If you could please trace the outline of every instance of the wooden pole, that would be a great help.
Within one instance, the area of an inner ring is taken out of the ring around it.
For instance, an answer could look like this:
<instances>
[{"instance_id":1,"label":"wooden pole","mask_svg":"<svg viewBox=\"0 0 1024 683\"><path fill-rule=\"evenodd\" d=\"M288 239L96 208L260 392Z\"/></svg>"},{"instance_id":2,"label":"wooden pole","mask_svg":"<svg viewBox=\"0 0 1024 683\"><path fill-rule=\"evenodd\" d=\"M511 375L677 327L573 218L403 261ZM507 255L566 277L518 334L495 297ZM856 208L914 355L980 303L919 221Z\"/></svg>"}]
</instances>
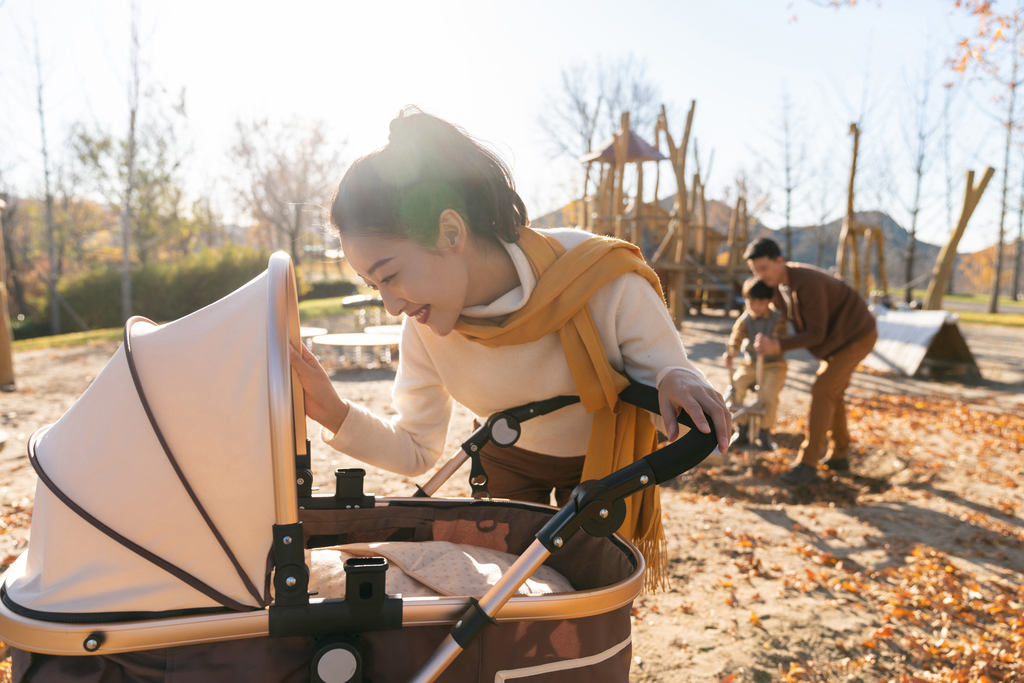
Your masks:
<instances>
[{"instance_id":1,"label":"wooden pole","mask_svg":"<svg viewBox=\"0 0 1024 683\"><path fill-rule=\"evenodd\" d=\"M853 247L853 260L856 261L856 238L851 242L849 238L855 234L854 215L854 185L859 143L859 129L856 123L850 123L849 134L853 135L853 148L848 187L847 212L843 219L842 226L837 248L836 264L837 268L836 275L841 279L845 279L848 254L848 250ZM859 289L859 268L854 264L854 272L855 288ZM792 254L786 254L786 259L792 259Z\"/></svg>"},{"instance_id":2,"label":"wooden pole","mask_svg":"<svg viewBox=\"0 0 1024 683\"><path fill-rule=\"evenodd\" d=\"M674 264L685 266L672 271L669 289L669 309L675 323L680 326L689 306L685 295L687 287L686 258L689 251L690 225L687 213L687 191L685 170L688 144L695 110L695 100L692 100L680 146L677 147L668 127L665 107L662 105L659 124L666 137L670 158L677 184L677 191L669 225L670 236L676 242L673 257ZM667 234L664 247L670 238ZM659 247L659 253L664 250Z\"/></svg>"},{"instance_id":3,"label":"wooden pole","mask_svg":"<svg viewBox=\"0 0 1024 683\"><path fill-rule=\"evenodd\" d=\"M949 241L941 250L933 270L926 297L925 310L937 310L941 309L943 297L951 276L959 242L962 237L968 222L984 192L995 171L993 167L988 167L978 185L974 186L974 171L968 171L963 208L956 227L950 237Z\"/></svg>"},{"instance_id":4,"label":"wooden pole","mask_svg":"<svg viewBox=\"0 0 1024 683\"><path fill-rule=\"evenodd\" d=\"M13 333L9 316L6 283L6 257L3 239L2 224L0 224L0 388L13 391L15 383L12 350ZM0 215L3 209L7 204L0 198Z\"/></svg>"},{"instance_id":5,"label":"wooden pole","mask_svg":"<svg viewBox=\"0 0 1024 683\"><path fill-rule=\"evenodd\" d=\"M730 218L729 229L727 241L729 256L726 266L726 282L732 282L735 274L736 262L735 254L740 243L738 233L740 218L740 211L743 200L742 196L738 195L735 208Z\"/></svg>"},{"instance_id":6,"label":"wooden pole","mask_svg":"<svg viewBox=\"0 0 1024 683\"><path fill-rule=\"evenodd\" d=\"M612 216L614 216L614 237L618 239L624 239L623 212L624 182L624 172L628 149L630 117L629 112L622 112L620 130L614 141L614 152L615 160L613 176L614 182Z\"/></svg>"}]
</instances>

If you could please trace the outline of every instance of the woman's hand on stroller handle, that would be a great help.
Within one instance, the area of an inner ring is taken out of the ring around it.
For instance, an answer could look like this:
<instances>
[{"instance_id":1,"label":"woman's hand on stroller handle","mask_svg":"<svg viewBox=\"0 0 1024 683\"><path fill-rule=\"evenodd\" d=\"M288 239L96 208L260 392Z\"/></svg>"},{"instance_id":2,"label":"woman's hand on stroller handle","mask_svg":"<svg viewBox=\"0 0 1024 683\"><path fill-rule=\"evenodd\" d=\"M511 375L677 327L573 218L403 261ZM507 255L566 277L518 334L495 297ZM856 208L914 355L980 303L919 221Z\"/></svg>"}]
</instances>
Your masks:
<instances>
[{"instance_id":1,"label":"woman's hand on stroller handle","mask_svg":"<svg viewBox=\"0 0 1024 683\"><path fill-rule=\"evenodd\" d=\"M333 433L337 433L349 411L349 404L337 394L326 372L312 353L305 345L300 345L301 351L290 346L290 360L292 368L296 371L304 392L306 415Z\"/></svg>"},{"instance_id":2,"label":"woman's hand on stroller handle","mask_svg":"<svg viewBox=\"0 0 1024 683\"><path fill-rule=\"evenodd\" d=\"M666 434L671 442L679 437L679 427L677 419L680 410L684 411L692 420L696 428L703 433L711 433L707 417L713 421L718 441L719 450L723 453L727 453L731 431L731 415L722 396L709 385L694 374L680 369L669 371L662 380L658 389L659 408L666 427Z\"/></svg>"}]
</instances>

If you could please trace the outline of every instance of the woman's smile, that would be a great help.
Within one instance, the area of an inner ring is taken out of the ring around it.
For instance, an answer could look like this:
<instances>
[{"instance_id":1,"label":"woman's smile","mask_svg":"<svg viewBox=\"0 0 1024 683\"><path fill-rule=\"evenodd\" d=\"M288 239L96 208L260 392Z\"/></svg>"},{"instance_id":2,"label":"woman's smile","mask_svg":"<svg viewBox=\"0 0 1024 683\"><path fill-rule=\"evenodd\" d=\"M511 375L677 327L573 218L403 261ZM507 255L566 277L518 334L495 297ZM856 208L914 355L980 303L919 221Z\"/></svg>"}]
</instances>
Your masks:
<instances>
[{"instance_id":1,"label":"woman's smile","mask_svg":"<svg viewBox=\"0 0 1024 683\"><path fill-rule=\"evenodd\" d=\"M409 317L413 317L419 324L426 324L430 314L430 305L427 304L417 310L407 314Z\"/></svg>"}]
</instances>

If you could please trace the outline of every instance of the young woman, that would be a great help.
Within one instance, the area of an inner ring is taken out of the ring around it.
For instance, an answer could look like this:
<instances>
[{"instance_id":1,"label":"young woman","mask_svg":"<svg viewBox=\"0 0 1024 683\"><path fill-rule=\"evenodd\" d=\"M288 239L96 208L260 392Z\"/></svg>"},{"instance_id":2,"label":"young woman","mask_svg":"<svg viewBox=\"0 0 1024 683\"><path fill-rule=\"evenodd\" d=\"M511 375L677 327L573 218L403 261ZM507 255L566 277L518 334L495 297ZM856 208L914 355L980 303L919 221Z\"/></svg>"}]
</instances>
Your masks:
<instances>
[{"instance_id":1,"label":"young woman","mask_svg":"<svg viewBox=\"0 0 1024 683\"><path fill-rule=\"evenodd\" d=\"M646 413L616 400L628 378L657 387L667 436L678 437L677 409L686 410L700 430L709 432L705 410L714 422L722 453L727 451L731 417L722 398L688 360L664 302L658 279L631 244L572 229L532 230L508 169L498 158L453 125L409 107L391 122L388 145L356 161L343 177L331 205L330 221L338 232L349 264L381 297L389 314L406 316L394 392L395 420L383 419L339 397L326 374L307 348L291 357L304 389L308 415L323 426L322 439L334 448L360 460L411 477L427 472L442 454L454 399L482 418L500 410L560 395L579 395L583 401L526 423L516 447L485 447L482 458L492 496L548 503L553 489L561 506L580 479L597 479L648 454L656 445L656 429ZM664 535L656 486L631 499L622 532L639 545L653 571L649 583L662 580Z\"/></svg>"}]
</instances>

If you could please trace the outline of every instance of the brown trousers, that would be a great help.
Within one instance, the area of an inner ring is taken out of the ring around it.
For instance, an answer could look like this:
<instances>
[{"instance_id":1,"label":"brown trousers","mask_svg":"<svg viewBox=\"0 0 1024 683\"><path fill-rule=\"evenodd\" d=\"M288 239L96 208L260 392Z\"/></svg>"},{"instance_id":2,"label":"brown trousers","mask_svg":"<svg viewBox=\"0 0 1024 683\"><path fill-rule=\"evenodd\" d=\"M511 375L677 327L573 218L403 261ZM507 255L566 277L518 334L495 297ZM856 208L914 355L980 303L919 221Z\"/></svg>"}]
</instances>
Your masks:
<instances>
[{"instance_id":1,"label":"brown trousers","mask_svg":"<svg viewBox=\"0 0 1024 683\"><path fill-rule=\"evenodd\" d=\"M832 440L831 457L838 460L847 458L850 441L844 396L856 367L872 350L877 340L877 331L873 330L867 335L854 341L827 358L821 360L811 392L811 401L808 422L808 434L801 446L798 458L799 463L815 467L821 459L830 431Z\"/></svg>"},{"instance_id":2,"label":"brown trousers","mask_svg":"<svg viewBox=\"0 0 1024 683\"><path fill-rule=\"evenodd\" d=\"M559 457L540 454L513 446L503 447L488 442L481 450L481 461L488 478L488 488L492 497L550 505L553 491L556 505L561 508L569 501L572 490L580 483L585 456Z\"/></svg>"}]
</instances>

